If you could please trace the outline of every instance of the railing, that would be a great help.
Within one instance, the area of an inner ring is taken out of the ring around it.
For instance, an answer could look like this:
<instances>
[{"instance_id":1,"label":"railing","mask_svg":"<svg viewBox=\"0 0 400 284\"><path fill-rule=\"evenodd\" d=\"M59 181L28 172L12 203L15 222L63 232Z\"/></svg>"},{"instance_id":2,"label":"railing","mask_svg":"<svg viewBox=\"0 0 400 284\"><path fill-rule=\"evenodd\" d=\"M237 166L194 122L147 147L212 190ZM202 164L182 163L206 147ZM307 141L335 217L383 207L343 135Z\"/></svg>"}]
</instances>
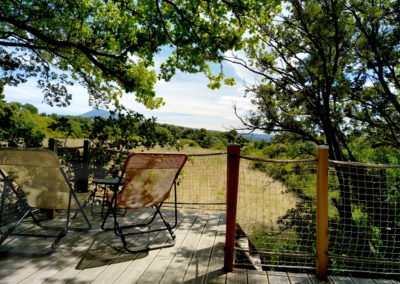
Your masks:
<instances>
[{"instance_id":1,"label":"railing","mask_svg":"<svg viewBox=\"0 0 400 284\"><path fill-rule=\"evenodd\" d=\"M348 163L329 160L329 167L329 245L329 271L333 273L338 272L362 273L369 272L398 277L400 276L400 166L353 163Z\"/></svg>"},{"instance_id":2,"label":"railing","mask_svg":"<svg viewBox=\"0 0 400 284\"><path fill-rule=\"evenodd\" d=\"M400 277L400 166L394 166L350 163L328 160L328 147L318 147L316 159L298 160L275 160L241 156L239 145L230 145L227 152L189 153L189 159L184 168L178 182L178 203L181 208L190 210L227 211L224 271L232 271L233 267L249 267L262 270L280 270L298 272L315 272L322 280L328 273L359 272ZM80 157L87 168L89 151L95 151L89 148L89 141L79 148ZM88 170L77 174L85 184L81 187L88 189ZM55 141L51 141L48 148L57 151ZM59 152L68 150L61 148Z\"/></svg>"},{"instance_id":3,"label":"railing","mask_svg":"<svg viewBox=\"0 0 400 284\"><path fill-rule=\"evenodd\" d=\"M245 267L251 266L260 269L269 269L293 271L315 271L316 263L316 198L316 177L317 163L316 159L298 160L275 160L241 156L240 161L237 208L237 223L234 266ZM227 271L231 270L226 266Z\"/></svg>"},{"instance_id":4,"label":"railing","mask_svg":"<svg viewBox=\"0 0 400 284\"><path fill-rule=\"evenodd\" d=\"M212 152L208 151L208 153L200 153L198 154L188 153L188 160L184 167L178 180L178 194L177 198L179 207L188 210L226 211L226 179L227 157L226 152ZM170 200L167 200L167 205Z\"/></svg>"},{"instance_id":5,"label":"railing","mask_svg":"<svg viewBox=\"0 0 400 284\"><path fill-rule=\"evenodd\" d=\"M234 237L227 233L226 249L225 270L230 272L233 266L250 266L257 269L270 269L300 272L316 272L319 278L326 278L327 273L342 273L384 275L394 277L400 277L400 166L391 166L341 162L328 160L328 148L320 145L317 150L317 159L305 160L281 161L233 155L229 156L228 148L228 159L236 157L237 161L228 163L228 174L238 171L239 180L237 184L229 187L227 211L228 218L237 218L227 223L227 232L236 231ZM237 212L229 212L236 207ZM232 258L233 250L236 257Z\"/></svg>"}]
</instances>

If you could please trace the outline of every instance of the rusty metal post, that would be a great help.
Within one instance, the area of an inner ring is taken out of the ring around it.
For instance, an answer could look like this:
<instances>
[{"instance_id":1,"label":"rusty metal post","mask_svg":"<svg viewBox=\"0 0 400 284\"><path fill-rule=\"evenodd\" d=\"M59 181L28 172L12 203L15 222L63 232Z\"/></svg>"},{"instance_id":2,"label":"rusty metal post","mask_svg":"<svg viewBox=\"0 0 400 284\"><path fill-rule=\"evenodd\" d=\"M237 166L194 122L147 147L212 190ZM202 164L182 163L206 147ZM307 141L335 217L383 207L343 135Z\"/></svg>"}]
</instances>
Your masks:
<instances>
[{"instance_id":1,"label":"rusty metal post","mask_svg":"<svg viewBox=\"0 0 400 284\"><path fill-rule=\"evenodd\" d=\"M226 222L226 237L225 244L224 267L225 273L233 271L234 251L235 232L236 224L237 200L238 188L239 174L240 152L240 145L236 144L229 144L227 154L227 199Z\"/></svg>"},{"instance_id":2,"label":"rusty metal post","mask_svg":"<svg viewBox=\"0 0 400 284\"><path fill-rule=\"evenodd\" d=\"M329 147L325 145L318 145L317 148L317 162L318 160L317 169L317 208L316 213L317 217L316 224L316 240L317 254L316 273L318 278L322 280L327 278L328 266L328 157Z\"/></svg>"}]
</instances>

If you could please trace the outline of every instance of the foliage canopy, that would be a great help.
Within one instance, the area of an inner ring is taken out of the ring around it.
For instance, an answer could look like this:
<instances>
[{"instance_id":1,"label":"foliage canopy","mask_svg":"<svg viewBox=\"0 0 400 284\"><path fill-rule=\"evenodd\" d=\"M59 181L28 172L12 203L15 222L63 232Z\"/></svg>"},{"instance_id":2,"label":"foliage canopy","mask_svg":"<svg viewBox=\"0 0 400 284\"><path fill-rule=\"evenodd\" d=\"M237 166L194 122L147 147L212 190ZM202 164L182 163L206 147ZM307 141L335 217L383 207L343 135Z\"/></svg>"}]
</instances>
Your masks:
<instances>
[{"instance_id":1,"label":"foliage canopy","mask_svg":"<svg viewBox=\"0 0 400 284\"><path fill-rule=\"evenodd\" d=\"M161 98L157 98L153 89L157 76L154 70L154 55L163 49L169 49L173 51L161 65L158 79L169 80L175 73L176 69L191 73L202 72L209 76L211 87L218 87L224 76L222 71L217 75L211 73L208 63L222 63L224 51L234 49L241 49L243 44L242 35L246 31L249 19L255 15L266 17L280 1L263 0L219 1L163 0L150 1L146 0L133 1L123 0L26 0L22 1L4 0L0 4L0 91L6 85L17 85L24 82L30 77L36 77L38 86L44 92L44 100L51 105L68 106L71 96L66 87L78 82L86 88L90 96L90 102L96 105L113 102L118 106L118 99L123 92L135 93L137 100L149 108L156 108L163 103ZM227 78L228 84L233 82Z\"/></svg>"},{"instance_id":2,"label":"foliage canopy","mask_svg":"<svg viewBox=\"0 0 400 284\"><path fill-rule=\"evenodd\" d=\"M244 65L263 77L263 83L247 91L254 94L253 101L258 110L249 114L243 121L249 129L262 129L268 133L289 133L300 139L330 146L330 158L340 160L356 160L350 145L360 136L372 142L372 147L386 146L399 148L400 144L400 69L399 1L339 1L335 0L323 1L310 1L292 0L283 2L287 11L274 19L273 23L268 23L262 18L258 19L259 38L263 43L259 46L253 46L247 50L252 64L247 65L241 61L230 59Z\"/></svg>"},{"instance_id":3,"label":"foliage canopy","mask_svg":"<svg viewBox=\"0 0 400 284\"><path fill-rule=\"evenodd\" d=\"M250 47L247 52L252 61L248 64L235 58L231 59L247 67L263 77L262 83L247 90L252 94L257 110L248 114L243 120L248 130L261 129L268 133L282 133L296 141L300 140L329 145L329 159L344 161L357 161L366 152L363 147L381 150L370 153L372 157L380 153L389 156L389 152L396 153L400 145L400 22L400 1L386 1L337 0L317 1L290 0L282 2L287 12L276 17L272 23L265 22L263 18L259 18L257 29L262 45ZM364 215L370 225L363 233L367 235L375 231L380 233L380 240L384 247L397 247L400 242L400 226L395 217L398 210L398 184L391 184L386 178L387 174L383 169L379 174L366 168L353 169L345 166L333 166L338 180L336 185L329 188L337 194L331 200L338 213L338 223L343 232L351 232L357 222L355 208ZM395 259L395 251L382 251L378 252L388 259ZM377 156L380 162L388 161ZM363 250L375 250L367 246ZM397 188L392 193L389 188Z\"/></svg>"}]
</instances>

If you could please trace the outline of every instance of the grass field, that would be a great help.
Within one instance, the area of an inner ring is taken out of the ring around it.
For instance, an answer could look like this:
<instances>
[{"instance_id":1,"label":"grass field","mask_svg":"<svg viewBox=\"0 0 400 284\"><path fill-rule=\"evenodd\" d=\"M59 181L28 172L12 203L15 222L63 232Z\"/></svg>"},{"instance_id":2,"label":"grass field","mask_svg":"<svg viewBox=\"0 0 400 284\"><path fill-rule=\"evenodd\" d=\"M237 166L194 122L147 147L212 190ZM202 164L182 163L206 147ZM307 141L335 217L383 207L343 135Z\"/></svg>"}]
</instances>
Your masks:
<instances>
[{"instance_id":1,"label":"grass field","mask_svg":"<svg viewBox=\"0 0 400 284\"><path fill-rule=\"evenodd\" d=\"M254 169L250 161L241 159L239 180L238 209L237 218L240 225L244 230L248 231L255 226L259 227L264 226L276 228L278 218L284 215L289 209L294 208L298 200L295 194L288 191L286 187L281 183L272 179L262 172ZM217 155L215 156L200 156L190 157L185 166L179 178L178 195L178 202L185 203L181 209L200 210L213 210L224 211L226 208L226 163L226 155ZM221 151L206 149L188 147L178 152L184 153L189 155L198 154L220 153ZM160 147L148 150L144 148L138 148L134 150L137 152L177 152L176 148ZM82 139L68 139L66 145L69 147L79 147L83 145Z\"/></svg>"}]
</instances>

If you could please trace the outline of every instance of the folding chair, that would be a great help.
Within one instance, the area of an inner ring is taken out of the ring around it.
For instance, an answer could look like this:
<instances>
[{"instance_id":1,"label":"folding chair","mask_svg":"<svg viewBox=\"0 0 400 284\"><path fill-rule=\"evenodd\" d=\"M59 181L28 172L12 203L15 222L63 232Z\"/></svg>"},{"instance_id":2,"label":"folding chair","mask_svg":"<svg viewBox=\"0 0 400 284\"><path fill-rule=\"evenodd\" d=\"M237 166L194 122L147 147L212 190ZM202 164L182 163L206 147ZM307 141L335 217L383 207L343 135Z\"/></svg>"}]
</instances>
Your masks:
<instances>
[{"instance_id":1,"label":"folding chair","mask_svg":"<svg viewBox=\"0 0 400 284\"><path fill-rule=\"evenodd\" d=\"M128 156L124 166L124 170L119 180L125 178L122 193L118 193L118 186L114 186L114 193L108 195L108 209L102 224L102 230L114 230L114 233L121 238L125 250L132 253L173 246L175 243L175 235L173 231L177 224L176 180L187 159L187 155L183 154L161 153L135 153ZM142 223L136 223L125 225L121 225L117 214L117 208L122 208L135 210L152 207L154 211L153 215L148 222ZM161 207L170 194L173 186L174 188L174 226L169 224L162 214ZM126 241L126 236L146 233L148 237L147 244L141 247L129 248ZM167 229L171 237L169 241L164 244L156 246L151 246L150 233L162 231ZM151 227L155 222L157 214L161 219L164 227L152 229ZM114 225L112 228L106 228L105 224L110 214L112 214ZM127 232L127 230L136 227L149 227L149 230L141 231Z\"/></svg>"},{"instance_id":2,"label":"folding chair","mask_svg":"<svg viewBox=\"0 0 400 284\"><path fill-rule=\"evenodd\" d=\"M7 194L14 193L16 201L24 212L19 220L4 232L0 230L0 245L11 235L20 235L34 237L54 238L49 251L42 254L50 254L56 249L61 239L66 236L69 230L80 231L86 231L91 229L91 225L83 209L86 204L81 205L81 201L87 200L89 193L75 193L71 184L62 168L58 158L54 152L43 149L0 149L0 174L3 180L4 184L3 194ZM47 226L42 223L35 214L38 209L58 209L67 210L67 215L65 223L61 226ZM34 223L43 229L57 232L59 234L27 234L13 233L18 226L29 216L33 219ZM82 214L87 226L83 228L70 227L72 222L79 212ZM75 213L71 217L72 209ZM23 194L18 190L22 190Z\"/></svg>"}]
</instances>

